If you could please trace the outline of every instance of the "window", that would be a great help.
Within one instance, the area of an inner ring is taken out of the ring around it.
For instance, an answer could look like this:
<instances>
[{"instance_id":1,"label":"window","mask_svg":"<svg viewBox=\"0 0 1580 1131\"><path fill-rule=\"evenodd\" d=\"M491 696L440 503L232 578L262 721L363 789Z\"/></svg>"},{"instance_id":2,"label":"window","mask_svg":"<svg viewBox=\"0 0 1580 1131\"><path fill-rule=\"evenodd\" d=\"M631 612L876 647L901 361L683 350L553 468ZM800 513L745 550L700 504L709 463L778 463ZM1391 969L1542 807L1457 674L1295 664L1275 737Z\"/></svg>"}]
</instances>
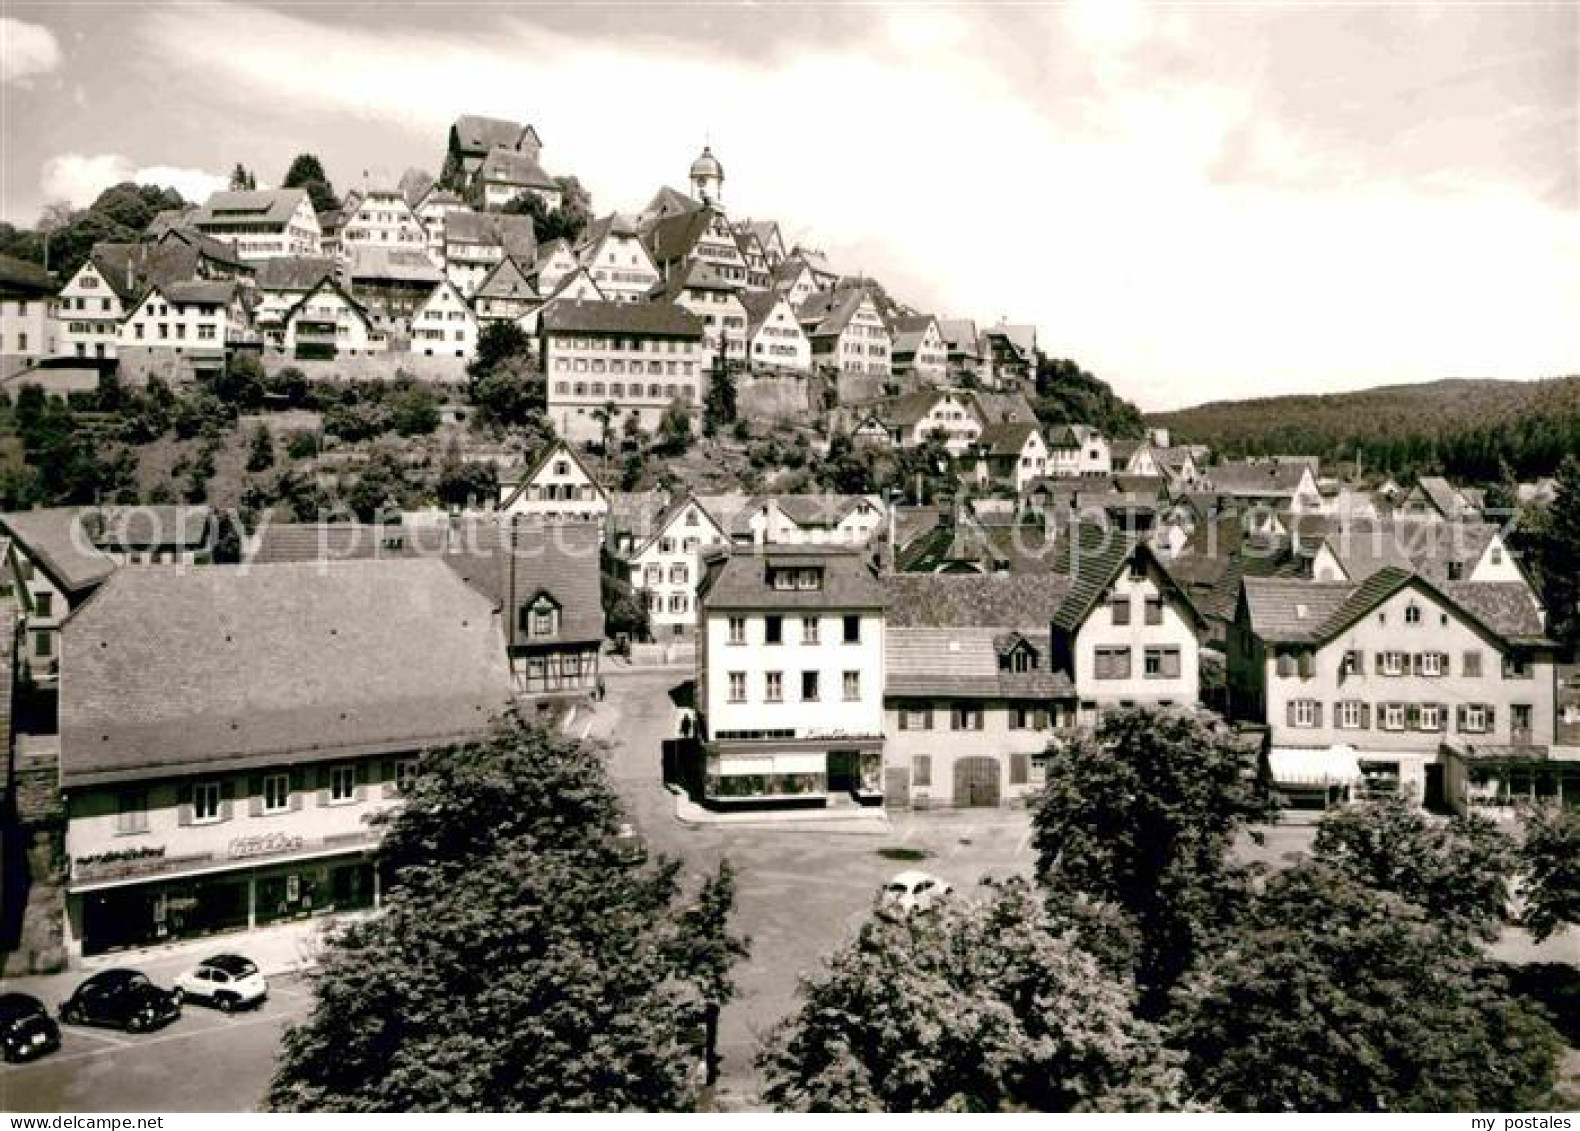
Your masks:
<instances>
[{"instance_id":1,"label":"window","mask_svg":"<svg viewBox=\"0 0 1580 1131\"><path fill-rule=\"evenodd\" d=\"M1513 704L1510 709L1511 715L1510 723L1511 737L1514 741L1530 741L1533 715L1533 707L1528 704Z\"/></svg>"},{"instance_id":2,"label":"window","mask_svg":"<svg viewBox=\"0 0 1580 1131\"><path fill-rule=\"evenodd\" d=\"M1344 653L1341 661L1340 676L1357 675L1363 674L1364 666L1363 652L1356 650L1351 650Z\"/></svg>"},{"instance_id":3,"label":"window","mask_svg":"<svg viewBox=\"0 0 1580 1131\"><path fill-rule=\"evenodd\" d=\"M744 703L746 698L746 674L742 672L729 672L728 677L728 701L732 703Z\"/></svg>"},{"instance_id":4,"label":"window","mask_svg":"<svg viewBox=\"0 0 1580 1131\"><path fill-rule=\"evenodd\" d=\"M1480 677L1482 673L1482 654L1478 651L1466 651L1463 655L1463 674L1468 677Z\"/></svg>"},{"instance_id":5,"label":"window","mask_svg":"<svg viewBox=\"0 0 1580 1131\"><path fill-rule=\"evenodd\" d=\"M953 706L951 714L951 729L958 731L963 730L982 730L984 726L984 712L980 703L962 702Z\"/></svg>"},{"instance_id":6,"label":"window","mask_svg":"<svg viewBox=\"0 0 1580 1131\"><path fill-rule=\"evenodd\" d=\"M1447 658L1436 652L1429 652L1420 654L1419 661L1419 674L1426 676L1437 677L1445 674L1443 670L1443 660Z\"/></svg>"},{"instance_id":7,"label":"window","mask_svg":"<svg viewBox=\"0 0 1580 1131\"><path fill-rule=\"evenodd\" d=\"M903 705L898 712L898 722L900 730L933 730L933 719L931 705L912 703Z\"/></svg>"},{"instance_id":8,"label":"window","mask_svg":"<svg viewBox=\"0 0 1580 1131\"><path fill-rule=\"evenodd\" d=\"M1364 716L1364 704L1358 701L1342 701L1337 705L1336 718L1337 726L1342 729L1361 729L1365 727Z\"/></svg>"},{"instance_id":9,"label":"window","mask_svg":"<svg viewBox=\"0 0 1580 1131\"><path fill-rule=\"evenodd\" d=\"M136 790L123 792L118 797L118 811L116 831L120 834L142 833L148 831L147 795L145 791Z\"/></svg>"},{"instance_id":10,"label":"window","mask_svg":"<svg viewBox=\"0 0 1580 1131\"><path fill-rule=\"evenodd\" d=\"M728 644L733 645L744 645L746 641L746 621L744 617L732 616L728 618Z\"/></svg>"},{"instance_id":11,"label":"window","mask_svg":"<svg viewBox=\"0 0 1580 1131\"><path fill-rule=\"evenodd\" d=\"M1406 713L1404 705L1396 703L1383 704L1382 713L1383 729L1397 731L1405 728Z\"/></svg>"},{"instance_id":12,"label":"window","mask_svg":"<svg viewBox=\"0 0 1580 1131\"><path fill-rule=\"evenodd\" d=\"M1380 669L1385 676L1399 676L1403 674L1404 668L1404 653L1391 651L1380 654Z\"/></svg>"},{"instance_id":13,"label":"window","mask_svg":"<svg viewBox=\"0 0 1580 1131\"><path fill-rule=\"evenodd\" d=\"M801 701L806 702L816 702L819 698L819 673L815 671L803 671L801 675Z\"/></svg>"},{"instance_id":14,"label":"window","mask_svg":"<svg viewBox=\"0 0 1580 1131\"><path fill-rule=\"evenodd\" d=\"M34 593L35 612L38 617L51 617L53 612L52 606L53 594L45 592Z\"/></svg>"},{"instance_id":15,"label":"window","mask_svg":"<svg viewBox=\"0 0 1580 1131\"><path fill-rule=\"evenodd\" d=\"M1043 707L1014 706L1009 712L1009 729L1042 731L1048 729L1050 722L1050 711Z\"/></svg>"},{"instance_id":16,"label":"window","mask_svg":"<svg viewBox=\"0 0 1580 1131\"><path fill-rule=\"evenodd\" d=\"M1100 647L1095 648L1094 659L1094 677L1098 679L1129 679L1131 665L1130 661L1131 651L1129 647Z\"/></svg>"},{"instance_id":17,"label":"window","mask_svg":"<svg viewBox=\"0 0 1580 1131\"><path fill-rule=\"evenodd\" d=\"M394 781L396 792L402 795L409 793L415 783L418 772L418 760L414 758L398 759L394 764Z\"/></svg>"},{"instance_id":18,"label":"window","mask_svg":"<svg viewBox=\"0 0 1580 1131\"><path fill-rule=\"evenodd\" d=\"M1318 705L1315 700L1302 699L1292 701L1290 705L1291 709L1291 725L1304 728L1311 728L1318 726Z\"/></svg>"},{"instance_id":19,"label":"window","mask_svg":"<svg viewBox=\"0 0 1580 1131\"><path fill-rule=\"evenodd\" d=\"M1144 673L1147 678L1171 679L1180 677L1180 649L1176 647L1150 647L1145 650L1144 659Z\"/></svg>"},{"instance_id":20,"label":"window","mask_svg":"<svg viewBox=\"0 0 1580 1131\"><path fill-rule=\"evenodd\" d=\"M776 671L765 672L765 701L776 703L783 701L783 673Z\"/></svg>"},{"instance_id":21,"label":"window","mask_svg":"<svg viewBox=\"0 0 1580 1131\"><path fill-rule=\"evenodd\" d=\"M1145 624L1150 625L1161 625L1163 621L1163 601L1161 596L1146 597L1145 604Z\"/></svg>"},{"instance_id":22,"label":"window","mask_svg":"<svg viewBox=\"0 0 1580 1131\"><path fill-rule=\"evenodd\" d=\"M1483 733L1489 729L1488 713L1484 704L1467 704L1460 707L1460 730L1469 733Z\"/></svg>"},{"instance_id":23,"label":"window","mask_svg":"<svg viewBox=\"0 0 1580 1131\"><path fill-rule=\"evenodd\" d=\"M846 615L842 618L843 626L843 642L847 644L859 643L861 638L861 619L859 615Z\"/></svg>"},{"instance_id":24,"label":"window","mask_svg":"<svg viewBox=\"0 0 1580 1131\"><path fill-rule=\"evenodd\" d=\"M220 820L221 808L221 788L218 782L197 783L192 789L192 822L196 824L213 823Z\"/></svg>"},{"instance_id":25,"label":"window","mask_svg":"<svg viewBox=\"0 0 1580 1131\"><path fill-rule=\"evenodd\" d=\"M820 618L813 616L806 616L801 619L801 640L804 645L819 645Z\"/></svg>"},{"instance_id":26,"label":"window","mask_svg":"<svg viewBox=\"0 0 1580 1131\"><path fill-rule=\"evenodd\" d=\"M917 755L912 757L912 785L919 787L931 787L931 758L927 755Z\"/></svg>"},{"instance_id":27,"label":"window","mask_svg":"<svg viewBox=\"0 0 1580 1131\"><path fill-rule=\"evenodd\" d=\"M262 810L266 815L284 812L289 808L291 794L289 774L278 773L265 776L263 780L263 799Z\"/></svg>"},{"instance_id":28,"label":"window","mask_svg":"<svg viewBox=\"0 0 1580 1131\"><path fill-rule=\"evenodd\" d=\"M1438 704L1424 704L1419 707L1418 718L1418 725L1420 730L1430 732L1440 731L1442 727L1442 712Z\"/></svg>"},{"instance_id":29,"label":"window","mask_svg":"<svg viewBox=\"0 0 1580 1131\"><path fill-rule=\"evenodd\" d=\"M861 698L860 689L860 671L848 670L843 672L842 685L842 700L847 701L857 701Z\"/></svg>"},{"instance_id":30,"label":"window","mask_svg":"<svg viewBox=\"0 0 1580 1131\"><path fill-rule=\"evenodd\" d=\"M684 564L673 564L670 568L670 572L669 579L672 584L685 584L688 580L688 567Z\"/></svg>"},{"instance_id":31,"label":"window","mask_svg":"<svg viewBox=\"0 0 1580 1131\"><path fill-rule=\"evenodd\" d=\"M39 658L50 658L53 653L53 635L46 631L39 631L34 633L34 655Z\"/></svg>"},{"instance_id":32,"label":"window","mask_svg":"<svg viewBox=\"0 0 1580 1131\"><path fill-rule=\"evenodd\" d=\"M767 615L764 620L765 630L765 643L771 645L781 644L783 640L783 618L779 615Z\"/></svg>"},{"instance_id":33,"label":"window","mask_svg":"<svg viewBox=\"0 0 1580 1131\"><path fill-rule=\"evenodd\" d=\"M521 620L525 622L523 626L530 637L550 637L558 632L559 610L548 601L540 601L521 611Z\"/></svg>"},{"instance_id":34,"label":"window","mask_svg":"<svg viewBox=\"0 0 1580 1131\"><path fill-rule=\"evenodd\" d=\"M1131 602L1128 596L1117 595L1111 598L1110 603L1112 622L1115 626L1127 625L1131 624Z\"/></svg>"},{"instance_id":35,"label":"window","mask_svg":"<svg viewBox=\"0 0 1580 1131\"><path fill-rule=\"evenodd\" d=\"M356 800L356 770L354 765L338 765L331 768L329 779L329 799L331 803L341 804Z\"/></svg>"},{"instance_id":36,"label":"window","mask_svg":"<svg viewBox=\"0 0 1580 1131\"><path fill-rule=\"evenodd\" d=\"M1421 608L1415 604L1411 604L1406 607L1404 617L1406 625L1416 625L1421 623Z\"/></svg>"},{"instance_id":37,"label":"window","mask_svg":"<svg viewBox=\"0 0 1580 1131\"><path fill-rule=\"evenodd\" d=\"M1533 671L1529 656L1511 653L1504 656L1502 666L1504 679L1532 679Z\"/></svg>"}]
</instances>

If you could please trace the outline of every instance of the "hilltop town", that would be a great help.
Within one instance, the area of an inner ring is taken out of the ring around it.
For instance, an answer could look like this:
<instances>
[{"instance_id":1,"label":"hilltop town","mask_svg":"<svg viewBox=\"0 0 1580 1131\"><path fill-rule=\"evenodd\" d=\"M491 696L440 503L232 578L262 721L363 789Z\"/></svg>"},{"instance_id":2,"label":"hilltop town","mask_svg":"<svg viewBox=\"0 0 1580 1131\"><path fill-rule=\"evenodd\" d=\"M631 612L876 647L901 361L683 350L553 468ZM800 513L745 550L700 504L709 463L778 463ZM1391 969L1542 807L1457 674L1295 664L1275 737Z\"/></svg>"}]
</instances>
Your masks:
<instances>
[{"instance_id":1,"label":"hilltop town","mask_svg":"<svg viewBox=\"0 0 1580 1131\"><path fill-rule=\"evenodd\" d=\"M1515 831L1532 807L1580 805L1580 612L1572 568L1580 537L1580 468L1500 482L1333 462L1299 451L1237 459L1154 425L1026 324L923 309L727 198L724 159L706 145L674 186L626 212L599 206L528 123L467 115L454 120L435 169L334 194L318 158L305 154L275 189L239 165L231 189L190 204L144 186L118 186L54 233L8 231L0 267L0 386L5 392L0 646L10 670L8 820L29 880L7 888L7 975L42 978L184 943L242 948L337 917L381 913L398 878L379 861L384 830L446 750L489 744L505 714L550 734L598 738L622 804L621 851L660 847L701 870L733 852L757 940L812 966L906 850L974 876L1030 869L1029 819L1077 752L1137 725L1227 750L1299 831L1368 805ZM795 965L749 975L747 996L787 1010ZM750 1076L746 1020L725 1013L724 1046ZM913 835L881 861L837 834Z\"/></svg>"}]
</instances>

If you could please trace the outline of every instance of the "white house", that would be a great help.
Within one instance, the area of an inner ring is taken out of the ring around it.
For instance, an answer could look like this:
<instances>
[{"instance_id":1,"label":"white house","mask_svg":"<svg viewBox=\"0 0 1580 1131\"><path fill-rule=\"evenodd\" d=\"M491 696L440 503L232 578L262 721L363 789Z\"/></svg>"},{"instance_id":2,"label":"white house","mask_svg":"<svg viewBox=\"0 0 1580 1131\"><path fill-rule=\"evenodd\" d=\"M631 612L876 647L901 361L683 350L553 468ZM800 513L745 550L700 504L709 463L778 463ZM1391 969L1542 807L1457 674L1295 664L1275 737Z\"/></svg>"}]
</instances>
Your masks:
<instances>
[{"instance_id":1,"label":"white house","mask_svg":"<svg viewBox=\"0 0 1580 1131\"><path fill-rule=\"evenodd\" d=\"M782 261L773 269L770 280L771 288L784 294L793 306L797 308L819 289L817 278L806 263L799 259L787 259Z\"/></svg>"},{"instance_id":2,"label":"white house","mask_svg":"<svg viewBox=\"0 0 1580 1131\"><path fill-rule=\"evenodd\" d=\"M948 373L948 352L937 319L928 314L910 316L894 316L889 321L892 343L891 355L893 370L896 375L911 376L926 382L942 382Z\"/></svg>"},{"instance_id":3,"label":"white house","mask_svg":"<svg viewBox=\"0 0 1580 1131\"><path fill-rule=\"evenodd\" d=\"M702 744L694 781L703 803L723 808L738 803L827 806L836 797L873 805L882 802L885 670L883 592L859 550L769 546L710 558L702 589L696 689Z\"/></svg>"},{"instance_id":4,"label":"white house","mask_svg":"<svg viewBox=\"0 0 1580 1131\"><path fill-rule=\"evenodd\" d=\"M123 358L129 347L149 347L183 355L222 357L228 341L246 336L251 328L251 319L237 283L226 281L185 281L154 284L127 313L120 329L118 348Z\"/></svg>"},{"instance_id":5,"label":"white house","mask_svg":"<svg viewBox=\"0 0 1580 1131\"><path fill-rule=\"evenodd\" d=\"M1109 442L1099 431L1086 425L1066 424L1052 429L1047 436L1049 451L1049 474L1056 477L1105 476L1112 472L1112 460Z\"/></svg>"},{"instance_id":6,"label":"white house","mask_svg":"<svg viewBox=\"0 0 1580 1131\"><path fill-rule=\"evenodd\" d=\"M0 254L0 378L56 353L56 323L54 312L57 284L50 274L33 264Z\"/></svg>"},{"instance_id":7,"label":"white house","mask_svg":"<svg viewBox=\"0 0 1580 1131\"><path fill-rule=\"evenodd\" d=\"M811 345L786 294L769 289L740 292L739 298L747 318L747 357L753 366L780 368L803 373L811 370Z\"/></svg>"},{"instance_id":8,"label":"white house","mask_svg":"<svg viewBox=\"0 0 1580 1131\"><path fill-rule=\"evenodd\" d=\"M558 290L564 280L583 267L565 239L554 239L538 248L533 273L536 286L541 294L551 294Z\"/></svg>"},{"instance_id":9,"label":"white house","mask_svg":"<svg viewBox=\"0 0 1580 1131\"><path fill-rule=\"evenodd\" d=\"M191 218L190 224L199 231L230 244L242 259L251 261L283 256L315 256L321 254L321 228L310 198L303 188L266 190L235 190L214 193Z\"/></svg>"},{"instance_id":10,"label":"white house","mask_svg":"<svg viewBox=\"0 0 1580 1131\"><path fill-rule=\"evenodd\" d=\"M486 209L497 210L526 194L534 194L550 211L560 206L563 194L558 182L541 167L536 149L522 151L501 147L490 149L475 176L482 186L482 198Z\"/></svg>"},{"instance_id":11,"label":"white house","mask_svg":"<svg viewBox=\"0 0 1580 1131\"><path fill-rule=\"evenodd\" d=\"M473 295L473 303L480 323L518 319L539 305L539 296L524 272L514 259L507 257L499 262L484 278Z\"/></svg>"},{"instance_id":12,"label":"white house","mask_svg":"<svg viewBox=\"0 0 1580 1131\"><path fill-rule=\"evenodd\" d=\"M342 254L348 257L365 248L378 248L427 251L429 247L428 233L402 194L396 189L382 186L368 189L352 211L346 214L341 232Z\"/></svg>"},{"instance_id":13,"label":"white house","mask_svg":"<svg viewBox=\"0 0 1580 1131\"><path fill-rule=\"evenodd\" d=\"M718 269L699 259L683 262L650 296L655 301L672 302L694 314L704 324L700 361L704 369L711 371L717 359L722 358L733 367L745 364L747 349L747 312L741 301L739 285L727 279Z\"/></svg>"},{"instance_id":14,"label":"white house","mask_svg":"<svg viewBox=\"0 0 1580 1131\"><path fill-rule=\"evenodd\" d=\"M466 300L449 280L441 280L412 316L411 329L411 352L428 356L450 356L470 359L476 352L479 329L478 318Z\"/></svg>"},{"instance_id":15,"label":"white house","mask_svg":"<svg viewBox=\"0 0 1580 1131\"><path fill-rule=\"evenodd\" d=\"M870 294L861 286L816 292L799 305L797 316L811 342L814 364L836 372L887 378L891 373L891 342L888 328Z\"/></svg>"},{"instance_id":16,"label":"white house","mask_svg":"<svg viewBox=\"0 0 1580 1131\"><path fill-rule=\"evenodd\" d=\"M643 528L615 533L615 551L626 565L628 579L633 589L642 594L648 610L652 635L657 640L691 638L697 626L696 594L703 575L703 557L707 551L729 545L729 535L696 497L682 496L661 509Z\"/></svg>"},{"instance_id":17,"label":"white house","mask_svg":"<svg viewBox=\"0 0 1580 1131\"><path fill-rule=\"evenodd\" d=\"M643 237L655 265L666 278L678 272L684 264L696 260L712 265L723 278L743 288L749 283L747 265L724 213L715 207L707 206L665 217L647 226Z\"/></svg>"},{"instance_id":18,"label":"white house","mask_svg":"<svg viewBox=\"0 0 1580 1131\"><path fill-rule=\"evenodd\" d=\"M327 257L293 257L274 257L261 263L256 278L255 291L257 303L253 310L255 322L267 340L276 345L282 344L286 316L304 297L335 273L335 261Z\"/></svg>"},{"instance_id":19,"label":"white house","mask_svg":"<svg viewBox=\"0 0 1580 1131\"><path fill-rule=\"evenodd\" d=\"M331 275L323 278L284 315L281 340L285 353L291 357L322 358L366 356L386 351L389 345L385 334L378 329L366 309L358 302Z\"/></svg>"},{"instance_id":20,"label":"white house","mask_svg":"<svg viewBox=\"0 0 1580 1131\"><path fill-rule=\"evenodd\" d=\"M575 253L581 264L589 273L603 295L612 301L643 302L662 278L633 222L617 214L612 214L592 223L583 234Z\"/></svg>"},{"instance_id":21,"label":"white house","mask_svg":"<svg viewBox=\"0 0 1580 1131\"><path fill-rule=\"evenodd\" d=\"M555 441L515 480L500 483L499 510L501 514L548 522L603 522L609 511L609 498L597 479L578 455L562 441Z\"/></svg>"},{"instance_id":22,"label":"white house","mask_svg":"<svg viewBox=\"0 0 1580 1131\"><path fill-rule=\"evenodd\" d=\"M471 211L465 203L456 193L432 185L415 203L413 210L424 231L428 254L435 267L445 267L446 219L451 213Z\"/></svg>"}]
</instances>

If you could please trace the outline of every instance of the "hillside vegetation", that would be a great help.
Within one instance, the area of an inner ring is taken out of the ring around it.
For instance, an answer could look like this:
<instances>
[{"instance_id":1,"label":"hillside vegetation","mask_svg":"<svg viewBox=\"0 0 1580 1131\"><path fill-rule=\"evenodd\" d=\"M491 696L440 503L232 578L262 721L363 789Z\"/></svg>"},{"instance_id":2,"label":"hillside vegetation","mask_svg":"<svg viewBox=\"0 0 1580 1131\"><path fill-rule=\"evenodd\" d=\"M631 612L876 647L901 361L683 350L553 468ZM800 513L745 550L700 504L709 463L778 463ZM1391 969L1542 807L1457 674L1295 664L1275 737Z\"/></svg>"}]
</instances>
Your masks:
<instances>
[{"instance_id":1,"label":"hillside vegetation","mask_svg":"<svg viewBox=\"0 0 1580 1131\"><path fill-rule=\"evenodd\" d=\"M1530 382L1450 380L1414 385L1388 386L1334 395L1272 397L1233 402L1214 402L1179 411L1148 415L1149 424L1171 428L1175 443L1205 443L1226 457L1283 453L1320 455L1325 461L1353 461L1359 454L1366 468L1408 475L1439 473L1469 480L1492 481L1503 477L1503 468L1522 478L1552 474L1565 454L1580 453L1580 376Z\"/></svg>"}]
</instances>

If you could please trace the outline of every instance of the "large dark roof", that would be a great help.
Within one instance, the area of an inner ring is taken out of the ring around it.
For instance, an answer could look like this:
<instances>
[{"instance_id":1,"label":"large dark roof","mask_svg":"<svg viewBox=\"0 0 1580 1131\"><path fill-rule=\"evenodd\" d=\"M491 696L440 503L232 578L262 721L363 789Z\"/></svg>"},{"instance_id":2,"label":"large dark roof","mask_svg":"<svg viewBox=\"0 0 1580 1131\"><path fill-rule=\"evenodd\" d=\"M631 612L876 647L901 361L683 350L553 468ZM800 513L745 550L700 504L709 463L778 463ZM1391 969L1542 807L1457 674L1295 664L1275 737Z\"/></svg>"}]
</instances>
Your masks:
<instances>
[{"instance_id":1,"label":"large dark roof","mask_svg":"<svg viewBox=\"0 0 1580 1131\"><path fill-rule=\"evenodd\" d=\"M741 550L716 563L712 563L702 599L707 611L766 609L874 610L884 608L884 590L860 553L851 549L808 546L761 546ZM823 588L815 590L783 590L774 588L768 576L771 567L788 568L802 566L823 568Z\"/></svg>"},{"instance_id":2,"label":"large dark roof","mask_svg":"<svg viewBox=\"0 0 1580 1131\"><path fill-rule=\"evenodd\" d=\"M69 595L80 593L100 583L115 570L115 561L94 545L91 537L80 524L81 510L77 508L46 508L0 515L0 526L57 585Z\"/></svg>"},{"instance_id":3,"label":"large dark roof","mask_svg":"<svg viewBox=\"0 0 1580 1131\"><path fill-rule=\"evenodd\" d=\"M637 303L574 300L557 303L543 312L542 319L544 332L671 336L701 338L703 324L696 316L675 304L659 302Z\"/></svg>"},{"instance_id":4,"label":"large dark roof","mask_svg":"<svg viewBox=\"0 0 1580 1131\"><path fill-rule=\"evenodd\" d=\"M0 255L0 296L8 298L32 298L55 293L59 288L53 276L38 265L7 255Z\"/></svg>"},{"instance_id":5,"label":"large dark roof","mask_svg":"<svg viewBox=\"0 0 1580 1131\"><path fill-rule=\"evenodd\" d=\"M558 190L558 184L542 167L533 155L501 147L491 149L484 159L478 173L479 178L485 182L503 185Z\"/></svg>"},{"instance_id":6,"label":"large dark roof","mask_svg":"<svg viewBox=\"0 0 1580 1131\"><path fill-rule=\"evenodd\" d=\"M887 602L887 624L892 628L957 628L1014 629L1044 633L1071 588L1069 578L1049 572L1013 574L937 574L907 573L887 575L881 579Z\"/></svg>"},{"instance_id":7,"label":"large dark roof","mask_svg":"<svg viewBox=\"0 0 1580 1131\"><path fill-rule=\"evenodd\" d=\"M560 609L558 633L550 639L534 638L534 643L585 644L602 641L605 627L600 582L601 524L595 523L509 524L481 521L464 525L443 556L446 563L472 586L489 597L507 617L505 628L507 642L518 645L519 609L532 603L539 594L546 594Z\"/></svg>"},{"instance_id":8,"label":"large dark roof","mask_svg":"<svg viewBox=\"0 0 1580 1131\"><path fill-rule=\"evenodd\" d=\"M885 696L974 697L989 699L1038 700L1071 699L1076 694L1066 672L1051 670L1051 654L1046 633L1028 633L1019 639L990 627L895 627L891 620L885 635ZM1037 665L1027 672L1008 671L999 661L1011 644L1033 650Z\"/></svg>"},{"instance_id":9,"label":"large dark roof","mask_svg":"<svg viewBox=\"0 0 1580 1131\"><path fill-rule=\"evenodd\" d=\"M438 561L384 561L173 569L158 566L122 568L64 624L60 698L61 774L63 786L248 768L426 746L479 734L508 703L513 687L500 634L489 603Z\"/></svg>"},{"instance_id":10,"label":"large dark roof","mask_svg":"<svg viewBox=\"0 0 1580 1131\"><path fill-rule=\"evenodd\" d=\"M460 150L467 153L484 153L500 145L514 149L532 127L508 120L477 115L461 115L452 125Z\"/></svg>"},{"instance_id":11,"label":"large dark roof","mask_svg":"<svg viewBox=\"0 0 1580 1131\"><path fill-rule=\"evenodd\" d=\"M1072 538L1066 539L1069 591L1053 617L1053 624L1070 633L1076 631L1118 576L1133 552L1143 552L1131 534L1084 525L1077 528Z\"/></svg>"},{"instance_id":12,"label":"large dark roof","mask_svg":"<svg viewBox=\"0 0 1580 1131\"><path fill-rule=\"evenodd\" d=\"M269 190L239 190L216 192L208 200L191 218L192 226L202 229L206 226L220 227L236 222L257 223L284 226L295 212L307 194L301 187Z\"/></svg>"},{"instance_id":13,"label":"large dark roof","mask_svg":"<svg viewBox=\"0 0 1580 1131\"><path fill-rule=\"evenodd\" d=\"M306 291L313 289L323 279L334 274L337 262L329 257L283 256L264 260L257 266L256 285L261 290Z\"/></svg>"}]
</instances>

